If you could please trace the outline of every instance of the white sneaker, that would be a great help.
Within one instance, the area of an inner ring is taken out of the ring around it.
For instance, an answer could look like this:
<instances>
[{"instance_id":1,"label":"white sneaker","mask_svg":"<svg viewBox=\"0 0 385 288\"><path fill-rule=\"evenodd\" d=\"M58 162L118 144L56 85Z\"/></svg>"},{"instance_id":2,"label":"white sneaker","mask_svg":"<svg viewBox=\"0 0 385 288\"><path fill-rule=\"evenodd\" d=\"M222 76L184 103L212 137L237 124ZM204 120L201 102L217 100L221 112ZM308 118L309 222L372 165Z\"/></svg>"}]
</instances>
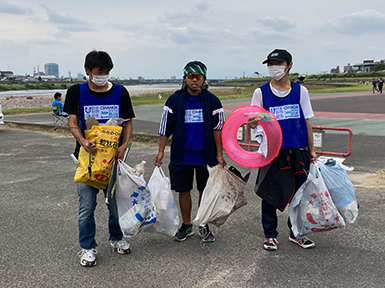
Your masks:
<instances>
[{"instance_id":1,"label":"white sneaker","mask_svg":"<svg viewBox=\"0 0 385 288\"><path fill-rule=\"evenodd\" d=\"M95 249L82 249L82 250L78 252L78 256L81 257L80 260L80 264L85 267L90 266L95 266L97 263L95 255L99 252Z\"/></svg>"},{"instance_id":2,"label":"white sneaker","mask_svg":"<svg viewBox=\"0 0 385 288\"><path fill-rule=\"evenodd\" d=\"M115 251L115 250L120 254L127 254L131 253L132 249L130 245L123 239L122 240L116 241L110 241L110 245L113 247L113 251Z\"/></svg>"}]
</instances>

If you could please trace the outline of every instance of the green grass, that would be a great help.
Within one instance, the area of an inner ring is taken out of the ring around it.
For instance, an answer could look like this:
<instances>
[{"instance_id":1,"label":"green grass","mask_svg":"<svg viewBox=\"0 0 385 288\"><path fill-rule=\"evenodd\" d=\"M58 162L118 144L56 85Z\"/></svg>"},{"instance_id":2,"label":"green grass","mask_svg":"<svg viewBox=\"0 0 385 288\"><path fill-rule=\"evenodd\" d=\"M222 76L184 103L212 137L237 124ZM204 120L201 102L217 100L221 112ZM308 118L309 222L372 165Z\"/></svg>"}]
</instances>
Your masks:
<instances>
[{"instance_id":1,"label":"green grass","mask_svg":"<svg viewBox=\"0 0 385 288\"><path fill-rule=\"evenodd\" d=\"M150 105L164 104L166 102L168 95L166 96L165 94L167 93L162 93L165 95L162 100L158 100L158 94L147 94L139 96L131 96L131 101L133 106L137 106ZM173 92L168 93L171 95L172 93Z\"/></svg>"},{"instance_id":2,"label":"green grass","mask_svg":"<svg viewBox=\"0 0 385 288\"><path fill-rule=\"evenodd\" d=\"M313 85L306 85L306 83L305 82L305 87L307 87L309 91L310 94L329 93L334 93L353 92L370 92L372 91L372 87L368 85L358 85L342 87L318 87L317 85L311 86Z\"/></svg>"},{"instance_id":3,"label":"green grass","mask_svg":"<svg viewBox=\"0 0 385 288\"><path fill-rule=\"evenodd\" d=\"M25 90L56 90L67 89L75 83L71 82L62 83L42 82L14 82L10 81L12 82L1 83L0 86L0 91L4 91Z\"/></svg>"},{"instance_id":4,"label":"green grass","mask_svg":"<svg viewBox=\"0 0 385 288\"><path fill-rule=\"evenodd\" d=\"M7 109L3 109L3 111L2 111L4 115L8 115L23 114L39 113L43 113L52 112L52 108L48 107L43 107L45 108L23 108Z\"/></svg>"},{"instance_id":5,"label":"green grass","mask_svg":"<svg viewBox=\"0 0 385 288\"><path fill-rule=\"evenodd\" d=\"M355 82L345 82L342 78L340 82L334 82L337 80L325 80L305 79L305 86L311 94L326 93L361 92L372 92L372 85L359 85ZM238 87L226 89L213 89L212 91L220 100L241 99L251 99L254 91L257 88L262 84L269 80L267 77L264 81L258 80L258 83L252 83L242 79L240 82L234 80L231 85L233 86L237 85L241 82L244 84L243 87ZM137 96L131 96L131 99L133 106L153 105L164 105L168 96L172 94L171 90L170 92L163 92L163 100L158 100L158 94L148 94ZM3 109L3 113L7 115L37 113L52 112L51 106L46 108L30 108L8 109Z\"/></svg>"}]
</instances>

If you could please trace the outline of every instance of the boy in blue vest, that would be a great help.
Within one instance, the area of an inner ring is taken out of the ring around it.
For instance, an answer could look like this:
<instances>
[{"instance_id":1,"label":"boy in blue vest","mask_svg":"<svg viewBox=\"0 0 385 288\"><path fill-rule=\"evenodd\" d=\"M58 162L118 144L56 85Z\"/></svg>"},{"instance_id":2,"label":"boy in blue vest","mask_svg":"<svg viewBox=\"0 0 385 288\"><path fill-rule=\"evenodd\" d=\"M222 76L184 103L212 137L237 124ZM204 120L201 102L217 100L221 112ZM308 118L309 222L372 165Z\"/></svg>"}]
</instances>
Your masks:
<instances>
[{"instance_id":1,"label":"boy in blue vest","mask_svg":"<svg viewBox=\"0 0 385 288\"><path fill-rule=\"evenodd\" d=\"M283 211L295 193L307 177L305 171L308 171L310 163L315 161L317 156L314 147L312 129L310 118L314 116L310 101L309 93L305 87L289 80L288 76L293 64L291 55L287 50L277 49L271 52L263 63L267 65L269 73L272 78L269 82L256 89L253 95L251 104L262 107L274 114L281 127L282 133L282 142L281 149L278 155L270 164L259 169L255 191L262 199L262 221L265 237L263 248L272 251L277 250L278 246L277 218L276 209ZM289 240L305 249L314 247L315 243L306 237L294 237L291 227L290 218L288 224L290 231ZM255 128L259 121L252 118L248 122L251 128Z\"/></svg>"},{"instance_id":2,"label":"boy in blue vest","mask_svg":"<svg viewBox=\"0 0 385 288\"><path fill-rule=\"evenodd\" d=\"M113 67L113 63L111 58L105 51L92 51L85 57L85 71L89 78L88 82L71 86L67 91L64 109L69 115L69 125L71 133L77 141L77 146L81 145L88 153L90 148L92 153L95 153L98 149L93 141L85 139L84 132L87 128L85 123L88 118L93 117L100 123L105 123L111 118L118 118L129 119L124 124L119 146L116 153L117 158L123 160L124 154L127 149L133 128L131 119L135 117L128 92L122 85L114 84L108 81L110 71ZM77 189L79 197L79 215L78 219L79 229L79 241L82 249L78 254L81 258L79 263L83 266L92 266L96 265L97 244L95 240L95 224L94 213L97 203L96 201L99 190L85 183L77 183ZM120 254L128 254L131 250L130 245L123 239L123 235L119 226L117 208L114 197L108 206L109 212L109 235L110 245Z\"/></svg>"},{"instance_id":3,"label":"boy in blue vest","mask_svg":"<svg viewBox=\"0 0 385 288\"><path fill-rule=\"evenodd\" d=\"M199 192L199 205L209 175L206 165L213 166L220 164L225 167L226 163L223 158L221 132L224 122L224 110L219 99L207 90L206 77L207 68L202 62L194 61L188 63L184 68L183 84L181 89L169 97L164 107L159 132L160 136L159 151L154 160L154 165L159 166L163 163L164 150L168 138L172 135L171 154L171 160L169 166L171 186L179 195L179 202L183 223L173 239L177 241L183 241L194 233L191 217L192 201L190 193L192 189L194 170L196 175L197 188ZM203 242L213 242L215 239L207 224L198 230Z\"/></svg>"}]
</instances>

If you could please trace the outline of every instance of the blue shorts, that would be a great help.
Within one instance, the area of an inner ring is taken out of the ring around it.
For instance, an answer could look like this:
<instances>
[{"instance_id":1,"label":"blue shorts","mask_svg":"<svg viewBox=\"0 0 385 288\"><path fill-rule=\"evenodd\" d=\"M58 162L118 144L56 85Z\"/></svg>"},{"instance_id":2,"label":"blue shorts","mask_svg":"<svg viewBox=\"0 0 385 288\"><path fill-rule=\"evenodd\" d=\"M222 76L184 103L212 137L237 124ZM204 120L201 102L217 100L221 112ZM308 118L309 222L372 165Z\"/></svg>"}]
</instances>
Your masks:
<instances>
[{"instance_id":1,"label":"blue shorts","mask_svg":"<svg viewBox=\"0 0 385 288\"><path fill-rule=\"evenodd\" d=\"M206 185L209 175L207 168L203 165L183 165L181 166L177 165L169 164L170 180L171 184L171 188L177 192L188 192L192 190L193 186L194 170L196 175L197 191L203 191Z\"/></svg>"}]
</instances>

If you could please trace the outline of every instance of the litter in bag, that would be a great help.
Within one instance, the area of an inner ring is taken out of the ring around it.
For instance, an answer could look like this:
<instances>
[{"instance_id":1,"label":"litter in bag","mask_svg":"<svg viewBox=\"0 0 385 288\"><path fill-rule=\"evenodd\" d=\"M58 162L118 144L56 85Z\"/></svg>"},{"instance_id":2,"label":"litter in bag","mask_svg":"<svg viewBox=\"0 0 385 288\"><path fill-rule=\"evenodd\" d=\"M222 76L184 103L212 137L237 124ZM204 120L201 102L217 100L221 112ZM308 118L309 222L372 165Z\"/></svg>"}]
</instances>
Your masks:
<instances>
[{"instance_id":1,"label":"litter in bag","mask_svg":"<svg viewBox=\"0 0 385 288\"><path fill-rule=\"evenodd\" d=\"M173 194L171 188L171 184L169 178L165 176L163 171L161 167L156 166L154 170L148 183L148 185L151 195L152 200L155 205L156 211L156 222L152 224L150 229L145 230L150 233L153 228L155 231L172 237L177 233L179 225L179 220L178 211L175 205Z\"/></svg>"},{"instance_id":2,"label":"litter in bag","mask_svg":"<svg viewBox=\"0 0 385 288\"><path fill-rule=\"evenodd\" d=\"M358 208L353 184L347 175L346 170L352 170L351 168L339 163L332 159L328 159L325 163L319 160L318 163L322 177L335 205L342 216L347 223L354 223L357 218L358 214Z\"/></svg>"},{"instance_id":3,"label":"litter in bag","mask_svg":"<svg viewBox=\"0 0 385 288\"><path fill-rule=\"evenodd\" d=\"M112 167L114 162L117 146L118 148L118 143L122 129L120 126L92 126L91 130L85 130L85 136L87 140L92 140L98 149L96 153L91 153L91 163L89 159L89 153L82 147L80 147L76 173L75 172L74 183L83 182L95 188L103 190L106 189L111 177L112 171ZM91 170L91 178L89 175L89 163Z\"/></svg>"},{"instance_id":4,"label":"litter in bag","mask_svg":"<svg viewBox=\"0 0 385 288\"><path fill-rule=\"evenodd\" d=\"M303 183L294 196L289 207L290 219L292 226L292 230L295 237L300 238L312 232L318 232L331 230L344 227L345 223L343 218L338 211L333 202L328 191L318 168L318 164L311 163L307 180Z\"/></svg>"},{"instance_id":5,"label":"litter in bag","mask_svg":"<svg viewBox=\"0 0 385 288\"><path fill-rule=\"evenodd\" d=\"M138 176L135 170L125 163L121 161L118 161L117 171L116 190L115 196L118 210L119 222L120 227L123 233L124 237L131 237L136 235L141 231L156 222L156 215L155 206L151 199L151 195L146 182L143 178L143 175Z\"/></svg>"},{"instance_id":6,"label":"litter in bag","mask_svg":"<svg viewBox=\"0 0 385 288\"><path fill-rule=\"evenodd\" d=\"M193 222L194 225L203 226L208 223L212 224L219 227L225 223L231 213L243 206L247 204L246 198L245 198L243 193L246 182L244 181L226 168L222 168L220 164L213 167L208 167L209 177L205 189L204 189L200 205L195 219Z\"/></svg>"}]
</instances>

